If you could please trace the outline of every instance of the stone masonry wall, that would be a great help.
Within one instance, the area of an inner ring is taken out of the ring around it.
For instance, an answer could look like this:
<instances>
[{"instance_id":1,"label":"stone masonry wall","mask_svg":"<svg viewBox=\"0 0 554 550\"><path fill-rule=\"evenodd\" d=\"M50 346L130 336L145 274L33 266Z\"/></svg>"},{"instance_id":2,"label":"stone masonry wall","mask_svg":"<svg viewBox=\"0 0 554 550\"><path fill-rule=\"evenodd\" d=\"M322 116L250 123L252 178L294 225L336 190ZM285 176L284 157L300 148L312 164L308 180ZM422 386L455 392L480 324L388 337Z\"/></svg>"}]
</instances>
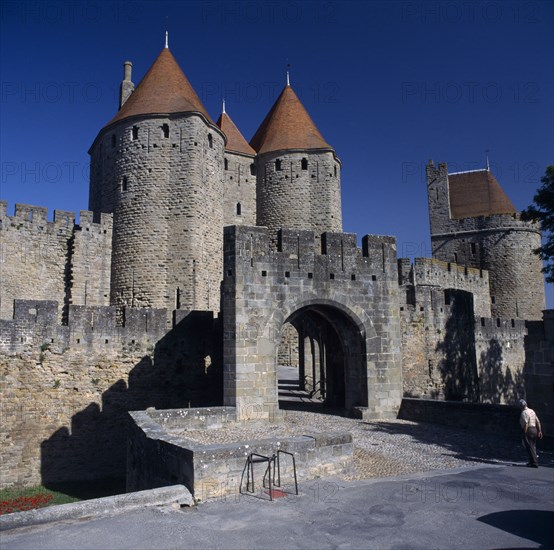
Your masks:
<instances>
[{"instance_id":1,"label":"stone masonry wall","mask_svg":"<svg viewBox=\"0 0 554 550\"><path fill-rule=\"evenodd\" d=\"M252 226L256 224L256 169L253 156L243 155L226 151L225 156L227 163L224 173L225 182L224 185L224 205L223 209L224 225L247 225Z\"/></svg>"},{"instance_id":2,"label":"stone masonry wall","mask_svg":"<svg viewBox=\"0 0 554 550\"><path fill-rule=\"evenodd\" d=\"M409 259L399 259L399 284L421 287L462 290L472 293L474 297L474 310L476 315L486 317L491 316L491 302L489 292L489 275L487 271L472 268L452 263L429 258L416 258L412 266Z\"/></svg>"},{"instance_id":3,"label":"stone masonry wall","mask_svg":"<svg viewBox=\"0 0 554 550\"><path fill-rule=\"evenodd\" d=\"M278 350L278 365L289 366L297 368L299 367L299 334L297 329L290 323L285 323L285 324L281 333L281 338Z\"/></svg>"},{"instance_id":4,"label":"stone masonry wall","mask_svg":"<svg viewBox=\"0 0 554 550\"><path fill-rule=\"evenodd\" d=\"M325 231L342 232L342 220L340 178L340 162L332 151L289 151L285 153L282 151L260 155L257 161L257 225L269 227L273 232L280 228L305 229L313 230L317 238ZM281 169L277 170L277 161L280 162ZM303 170L303 158L306 163Z\"/></svg>"},{"instance_id":5,"label":"stone masonry wall","mask_svg":"<svg viewBox=\"0 0 554 550\"><path fill-rule=\"evenodd\" d=\"M543 321L532 321L527 323L528 329L528 335L525 339L525 351L526 355L525 376L526 398L530 407L536 411L541 421L544 433L550 437L554 436L554 310L545 310Z\"/></svg>"},{"instance_id":6,"label":"stone masonry wall","mask_svg":"<svg viewBox=\"0 0 554 550\"><path fill-rule=\"evenodd\" d=\"M519 320L495 318L475 318L475 348L479 379L479 402L484 403L507 404L516 405L518 400L525 395L525 381L524 376L526 356L524 344L527 332L525 321Z\"/></svg>"},{"instance_id":7,"label":"stone masonry wall","mask_svg":"<svg viewBox=\"0 0 554 550\"><path fill-rule=\"evenodd\" d=\"M75 213L56 210L53 221L47 221L47 208L16 204L14 216L7 216L7 204L0 201L0 318L9 320L13 315L13 300L18 299L53 300L66 307L70 304L81 305L109 305L112 223L111 216L103 215L99 223L92 223L92 212L81 211L79 225L75 224ZM63 308L59 312L61 320Z\"/></svg>"},{"instance_id":8,"label":"stone masonry wall","mask_svg":"<svg viewBox=\"0 0 554 550\"><path fill-rule=\"evenodd\" d=\"M395 240L390 237L364 236L362 251L356 247L356 235L341 233L326 233L322 235L322 253L314 248L314 234L310 231L281 230L278 235L276 251L271 244L273 233L266 228L236 227L225 228L225 278L223 283L224 323L224 405L236 407L238 418L247 417L248 408L254 408L257 415L272 417L278 407L276 370L277 352L282 327L292 315L307 308L330 319L342 339L351 371L345 373L345 406L347 410L366 408L368 417L393 417L398 409L402 388L400 353L400 331L398 313L398 287Z\"/></svg>"},{"instance_id":9,"label":"stone masonry wall","mask_svg":"<svg viewBox=\"0 0 554 550\"><path fill-rule=\"evenodd\" d=\"M109 306L110 292L111 264L112 234L112 215L102 214L98 223L93 223L93 213L89 211L80 211L80 224L75 228L70 255L69 268L67 272L69 281L69 304L89 306Z\"/></svg>"},{"instance_id":10,"label":"stone masonry wall","mask_svg":"<svg viewBox=\"0 0 554 550\"><path fill-rule=\"evenodd\" d=\"M523 394L524 340L526 330L524 320L490 318L490 302L488 298L488 272L428 259L416 259L412 267L408 259L399 260L400 304L404 396L437 399L450 399L489 403L512 403Z\"/></svg>"},{"instance_id":11,"label":"stone masonry wall","mask_svg":"<svg viewBox=\"0 0 554 550\"><path fill-rule=\"evenodd\" d=\"M222 273L223 225L223 171L224 139L219 129L197 114L182 114L177 116L127 119L101 132L91 149L90 207L96 212L114 213L114 221L111 304L119 306L218 311Z\"/></svg>"},{"instance_id":12,"label":"stone masonry wall","mask_svg":"<svg viewBox=\"0 0 554 550\"><path fill-rule=\"evenodd\" d=\"M166 310L128 309L124 311L125 325L117 326L115 307L69 306L68 326L58 324L58 304L54 302L16 300L14 320L0 320L0 487L125 476L126 465L127 411L153 407L160 409L221 404L221 333L211 313L199 312L181 316L172 330L166 331Z\"/></svg>"}]
</instances>

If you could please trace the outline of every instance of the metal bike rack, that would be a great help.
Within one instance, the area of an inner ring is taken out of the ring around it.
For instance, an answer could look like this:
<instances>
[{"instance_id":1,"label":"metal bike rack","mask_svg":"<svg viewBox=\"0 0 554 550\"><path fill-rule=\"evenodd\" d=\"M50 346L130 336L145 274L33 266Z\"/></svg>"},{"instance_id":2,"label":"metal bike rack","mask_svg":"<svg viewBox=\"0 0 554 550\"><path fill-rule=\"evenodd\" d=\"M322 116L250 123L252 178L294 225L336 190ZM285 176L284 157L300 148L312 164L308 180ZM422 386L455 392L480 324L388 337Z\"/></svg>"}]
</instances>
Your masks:
<instances>
[{"instance_id":1,"label":"metal bike rack","mask_svg":"<svg viewBox=\"0 0 554 550\"><path fill-rule=\"evenodd\" d=\"M294 478L295 490L295 495L298 495L298 489L297 474L294 454L293 453L282 450L279 449L276 454L274 454L272 458L277 467L273 469L273 485L276 487L281 487L281 477L280 458L281 454L284 454L290 456L292 460ZM275 475L277 472L277 482L275 479ZM282 491L288 494L294 494L284 491Z\"/></svg>"},{"instance_id":2,"label":"metal bike rack","mask_svg":"<svg viewBox=\"0 0 554 550\"><path fill-rule=\"evenodd\" d=\"M267 466L263 478L263 487L265 487L265 479L269 472L269 500L273 501L272 490L272 482L271 469L274 455L269 457L255 453L250 453L247 458L245 466L242 473L239 489L239 494L244 494L242 487L245 471L247 475L246 482L246 493L255 493L254 470L254 464L257 463L267 462Z\"/></svg>"},{"instance_id":3,"label":"metal bike rack","mask_svg":"<svg viewBox=\"0 0 554 550\"><path fill-rule=\"evenodd\" d=\"M280 490L282 493L298 495L298 487L296 466L294 454L280 449L276 453L270 457L256 453L250 453L247 458L245 466L242 473L239 489L240 494L250 493L251 494L255 493L254 468L254 463L268 463L262 479L262 488L269 488L269 500L273 502L273 487L281 487L281 454L290 456L292 460L294 479L295 493ZM246 473L246 490L243 491L244 474Z\"/></svg>"}]
</instances>

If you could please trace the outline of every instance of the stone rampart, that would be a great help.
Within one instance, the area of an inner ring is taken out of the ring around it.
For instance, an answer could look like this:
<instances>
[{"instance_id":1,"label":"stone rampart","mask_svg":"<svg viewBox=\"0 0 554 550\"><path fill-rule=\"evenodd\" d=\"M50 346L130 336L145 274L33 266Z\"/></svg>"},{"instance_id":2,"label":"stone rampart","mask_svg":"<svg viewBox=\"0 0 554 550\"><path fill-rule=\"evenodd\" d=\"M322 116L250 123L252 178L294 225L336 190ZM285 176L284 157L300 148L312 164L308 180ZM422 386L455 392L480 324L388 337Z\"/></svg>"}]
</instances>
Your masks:
<instances>
[{"instance_id":1,"label":"stone rampart","mask_svg":"<svg viewBox=\"0 0 554 550\"><path fill-rule=\"evenodd\" d=\"M413 266L408 259L400 259L398 263L399 267L399 284L403 286L407 285L418 289L413 293L404 292L404 297L401 301L406 303L413 302L414 296L416 301L420 300L427 301L428 297L421 294L425 287L442 289L446 292L450 289L470 292L473 296L475 314L486 317L491 316L491 307L489 289L489 275L487 271L464 266L431 258L415 258ZM441 302L434 301L432 305L440 308ZM413 305L427 305L418 303ZM444 299L448 301L447 294Z\"/></svg>"},{"instance_id":2,"label":"stone rampart","mask_svg":"<svg viewBox=\"0 0 554 550\"><path fill-rule=\"evenodd\" d=\"M491 318L491 305L488 290L488 272L431 259L416 259L412 266L409 260L403 259L398 262L401 302L400 307L404 396L495 403L513 403L523 392L523 368L525 361L523 343L527 331L524 320Z\"/></svg>"},{"instance_id":3,"label":"stone rampart","mask_svg":"<svg viewBox=\"0 0 554 550\"><path fill-rule=\"evenodd\" d=\"M68 324L59 324L59 304L54 301L26 300L14 300L14 318L10 320L0 320L0 353L10 355L28 352L34 348L43 346L59 352L74 347L88 347L101 346L104 350L116 349L125 344L133 344L154 345L167 331L166 310L158 309L126 308L123 313L123 324L116 322L116 308L111 306L68 306Z\"/></svg>"},{"instance_id":4,"label":"stone rampart","mask_svg":"<svg viewBox=\"0 0 554 550\"><path fill-rule=\"evenodd\" d=\"M15 303L15 318L0 321L0 434L2 458L0 465L0 487L125 476L127 411L155 407L159 409L195 406L217 405L221 404L221 333L218 323L209 312L177 312L174 328L167 330L165 310L127 308L119 325L114 307L69 306L68 325L58 323L58 303L18 299Z\"/></svg>"},{"instance_id":5,"label":"stone rampart","mask_svg":"<svg viewBox=\"0 0 554 550\"><path fill-rule=\"evenodd\" d=\"M14 216L7 216L7 204L0 201L0 230L1 240L0 257L1 273L0 296L0 318L9 320L13 315L13 300L18 299L53 300L62 306L59 311L60 319L70 305L109 305L111 261L112 215L102 215L97 223L93 223L91 211L80 211L80 224L76 224L76 213L54 210L53 221L48 221L46 208L28 205L16 204Z\"/></svg>"}]
</instances>

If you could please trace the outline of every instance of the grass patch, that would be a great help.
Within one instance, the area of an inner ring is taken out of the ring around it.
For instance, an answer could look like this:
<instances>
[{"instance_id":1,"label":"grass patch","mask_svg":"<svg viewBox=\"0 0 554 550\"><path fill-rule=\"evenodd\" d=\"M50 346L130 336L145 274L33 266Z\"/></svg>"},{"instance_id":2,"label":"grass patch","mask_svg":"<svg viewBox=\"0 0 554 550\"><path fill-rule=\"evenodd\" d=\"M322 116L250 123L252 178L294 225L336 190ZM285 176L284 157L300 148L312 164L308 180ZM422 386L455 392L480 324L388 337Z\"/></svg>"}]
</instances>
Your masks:
<instances>
[{"instance_id":1,"label":"grass patch","mask_svg":"<svg viewBox=\"0 0 554 550\"><path fill-rule=\"evenodd\" d=\"M39 486L27 487L23 488L15 487L0 490L0 515L15 512L29 510L57 504L62 504L79 500L78 498L70 496L66 494L48 489L40 484Z\"/></svg>"},{"instance_id":2,"label":"grass patch","mask_svg":"<svg viewBox=\"0 0 554 550\"><path fill-rule=\"evenodd\" d=\"M53 505L63 504L124 493L125 489L125 480L117 479L106 479L95 481L75 482L41 485L30 487L12 487L5 489L0 489L0 515L8 513L33 509Z\"/></svg>"}]
</instances>

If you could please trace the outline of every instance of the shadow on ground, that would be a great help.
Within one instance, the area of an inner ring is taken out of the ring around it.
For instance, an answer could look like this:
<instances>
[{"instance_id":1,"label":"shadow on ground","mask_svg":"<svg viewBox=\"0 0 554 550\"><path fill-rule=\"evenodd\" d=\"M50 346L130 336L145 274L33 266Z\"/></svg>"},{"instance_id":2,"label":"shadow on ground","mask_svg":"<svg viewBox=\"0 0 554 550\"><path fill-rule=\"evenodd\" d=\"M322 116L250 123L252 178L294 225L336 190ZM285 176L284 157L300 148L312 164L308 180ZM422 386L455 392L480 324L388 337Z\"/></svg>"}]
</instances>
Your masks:
<instances>
[{"instance_id":1,"label":"shadow on ground","mask_svg":"<svg viewBox=\"0 0 554 550\"><path fill-rule=\"evenodd\" d=\"M554 512L548 511L523 509L525 510L511 510L492 513L478 518L478 521L482 522L512 534L532 541L540 544L542 548L554 548L554 532L551 527L554 523Z\"/></svg>"},{"instance_id":2,"label":"shadow on ground","mask_svg":"<svg viewBox=\"0 0 554 550\"><path fill-rule=\"evenodd\" d=\"M514 466L519 466L527 462L527 455L519 437L507 437L500 434L485 434L476 431L475 437L472 439L470 430L426 423L394 423L385 421L365 422L363 423L371 426L373 431L386 433L392 436L402 434L407 435L425 444L431 444L442 447L455 457L462 460L494 464L512 462ZM537 442L537 448L541 467L554 467L554 454L552 450L552 441L548 439Z\"/></svg>"}]
</instances>

